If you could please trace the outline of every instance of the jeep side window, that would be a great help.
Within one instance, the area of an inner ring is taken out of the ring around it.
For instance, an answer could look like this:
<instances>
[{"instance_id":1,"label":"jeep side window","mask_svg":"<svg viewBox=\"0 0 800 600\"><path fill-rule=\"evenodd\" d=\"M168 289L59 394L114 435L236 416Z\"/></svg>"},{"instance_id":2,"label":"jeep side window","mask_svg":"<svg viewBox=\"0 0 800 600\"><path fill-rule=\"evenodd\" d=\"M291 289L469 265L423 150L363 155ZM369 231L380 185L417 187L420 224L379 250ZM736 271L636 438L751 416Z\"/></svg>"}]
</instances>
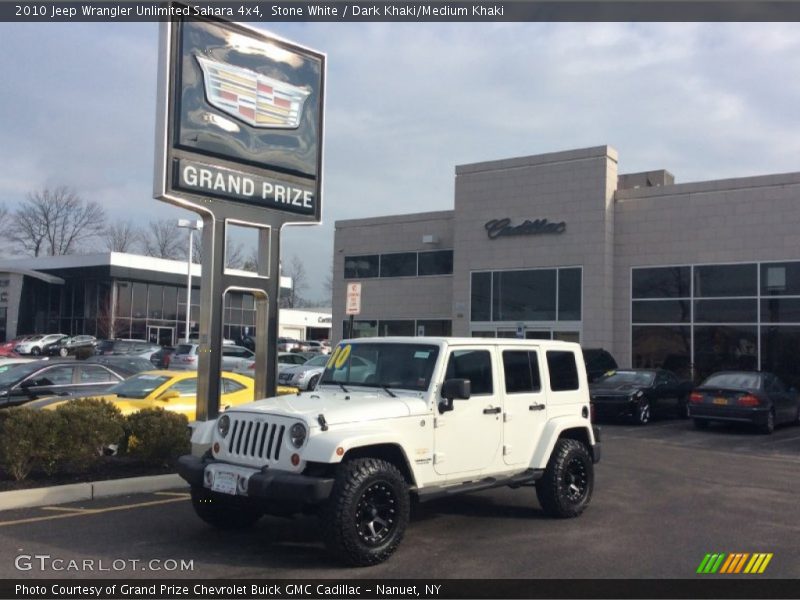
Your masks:
<instances>
[{"instance_id":1,"label":"jeep side window","mask_svg":"<svg viewBox=\"0 0 800 600\"><path fill-rule=\"evenodd\" d=\"M577 390L579 387L578 373L574 354L569 351L547 351L546 355L550 379L550 389L553 391L566 391Z\"/></svg>"},{"instance_id":2,"label":"jeep side window","mask_svg":"<svg viewBox=\"0 0 800 600\"><path fill-rule=\"evenodd\" d=\"M526 393L537 392L541 390L541 385L537 355L536 351L503 351L503 362L505 381L505 390L507 394L518 393Z\"/></svg>"},{"instance_id":3,"label":"jeep side window","mask_svg":"<svg viewBox=\"0 0 800 600\"><path fill-rule=\"evenodd\" d=\"M461 378L471 380L471 395L493 394L493 387L491 361L489 350L456 350L451 353L448 363L445 379Z\"/></svg>"}]
</instances>

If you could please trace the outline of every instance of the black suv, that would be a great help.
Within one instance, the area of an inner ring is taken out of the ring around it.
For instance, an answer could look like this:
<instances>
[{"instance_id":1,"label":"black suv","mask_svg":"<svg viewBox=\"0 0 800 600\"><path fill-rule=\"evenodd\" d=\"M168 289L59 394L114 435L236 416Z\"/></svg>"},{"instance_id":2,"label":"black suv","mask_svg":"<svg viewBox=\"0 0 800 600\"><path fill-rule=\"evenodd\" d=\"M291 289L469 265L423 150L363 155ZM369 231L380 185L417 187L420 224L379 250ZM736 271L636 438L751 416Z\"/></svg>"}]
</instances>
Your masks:
<instances>
[{"instance_id":1,"label":"black suv","mask_svg":"<svg viewBox=\"0 0 800 600\"><path fill-rule=\"evenodd\" d=\"M607 350L600 348L583 348L583 354L587 372L588 382L591 383L597 380L601 376L607 372L618 368L617 363L613 357Z\"/></svg>"}]
</instances>

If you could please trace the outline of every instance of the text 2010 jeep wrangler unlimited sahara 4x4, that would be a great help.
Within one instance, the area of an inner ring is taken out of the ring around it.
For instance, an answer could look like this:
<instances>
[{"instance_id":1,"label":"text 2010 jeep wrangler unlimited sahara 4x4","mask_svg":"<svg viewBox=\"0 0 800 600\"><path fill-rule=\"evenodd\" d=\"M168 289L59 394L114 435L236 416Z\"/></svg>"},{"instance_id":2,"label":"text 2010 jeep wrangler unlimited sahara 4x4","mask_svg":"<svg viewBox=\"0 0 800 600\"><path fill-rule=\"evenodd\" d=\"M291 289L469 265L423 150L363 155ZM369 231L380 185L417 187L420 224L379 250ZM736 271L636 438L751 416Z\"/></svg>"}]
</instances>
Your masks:
<instances>
[{"instance_id":1,"label":"text 2010 jeep wrangler unlimited sahara 4x4","mask_svg":"<svg viewBox=\"0 0 800 600\"><path fill-rule=\"evenodd\" d=\"M271 398L229 409L216 420L198 423L192 437L193 454L180 458L179 474L190 483L194 508L203 521L222 528L248 527L265 514L287 515L314 509L320 514L324 542L340 557L355 565L375 564L388 558L401 542L408 520L412 494L423 500L504 485L515 487L535 484L538 500L545 512L556 517L578 517L590 501L594 484L593 465L600 457L600 447L589 417L589 396L581 349L575 343L528 340L432 338L365 338L341 342L332 353L316 390L293 396Z\"/></svg>"}]
</instances>

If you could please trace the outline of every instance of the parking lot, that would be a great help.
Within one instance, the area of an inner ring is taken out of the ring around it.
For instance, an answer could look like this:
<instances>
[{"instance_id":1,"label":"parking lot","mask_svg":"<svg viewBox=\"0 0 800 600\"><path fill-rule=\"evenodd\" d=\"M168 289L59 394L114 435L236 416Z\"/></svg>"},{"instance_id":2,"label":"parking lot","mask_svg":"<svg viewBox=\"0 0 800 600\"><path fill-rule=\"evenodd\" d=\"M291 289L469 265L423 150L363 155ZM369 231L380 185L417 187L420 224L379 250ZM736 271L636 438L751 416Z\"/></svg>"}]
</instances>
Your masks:
<instances>
[{"instance_id":1,"label":"parking lot","mask_svg":"<svg viewBox=\"0 0 800 600\"><path fill-rule=\"evenodd\" d=\"M603 460L597 465L595 493L589 509L577 520L553 520L542 515L532 489L500 489L419 505L399 550L388 562L368 569L344 569L328 557L317 537L316 520L310 516L293 519L265 518L251 531L234 533L214 531L196 518L184 490L0 513L0 576L4 578L80 577L305 578L367 577L372 578L692 578L706 553L766 552L775 554L762 578L800 578L797 544L800 528L796 510L800 491L800 427L783 427L768 437L744 428L718 427L696 432L688 421L665 420L642 427L610 423L603 427ZM17 559L21 556L49 555L49 559ZM71 569L69 561L92 567ZM180 571L181 560L192 566Z\"/></svg>"}]
</instances>

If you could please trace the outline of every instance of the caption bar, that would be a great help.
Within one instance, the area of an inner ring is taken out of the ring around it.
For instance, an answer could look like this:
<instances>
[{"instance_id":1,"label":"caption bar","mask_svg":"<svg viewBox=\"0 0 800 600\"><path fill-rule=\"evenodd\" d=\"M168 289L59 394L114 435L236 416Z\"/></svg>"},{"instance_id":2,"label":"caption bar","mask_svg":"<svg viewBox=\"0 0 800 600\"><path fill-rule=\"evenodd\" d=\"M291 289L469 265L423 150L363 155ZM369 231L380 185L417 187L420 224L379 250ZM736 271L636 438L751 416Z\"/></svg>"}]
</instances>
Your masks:
<instances>
[{"instance_id":1,"label":"caption bar","mask_svg":"<svg viewBox=\"0 0 800 600\"><path fill-rule=\"evenodd\" d=\"M175 6L167 2L50 1L42 0L38 2L0 2L0 22L69 22L122 21L131 22L162 21L178 18L223 18L227 20L250 22L281 22L286 21L325 22L555 22L625 21L631 22L686 21L764 22L800 21L800 3L787 1L729 0L722 2L711 0L686 1L682 0L545 0L516 0L504 2L477 0L470 2L408 2L396 1L360 2L330 1L308 2L296 1L274 2L243 1L237 2L205 0L187 7Z\"/></svg>"},{"instance_id":2,"label":"caption bar","mask_svg":"<svg viewBox=\"0 0 800 600\"><path fill-rule=\"evenodd\" d=\"M9 580L0 581L0 598L33 600L50 599L61 600L106 599L143 600L196 598L205 600L296 599L320 598L325 599L400 599L423 598L429 599L496 598L521 599L558 598L644 598L715 598L722 599L799 598L800 588L794 579L712 579L699 577L695 579L574 579L566 579L384 580L196 580L188 579L154 580L87 579Z\"/></svg>"}]
</instances>

